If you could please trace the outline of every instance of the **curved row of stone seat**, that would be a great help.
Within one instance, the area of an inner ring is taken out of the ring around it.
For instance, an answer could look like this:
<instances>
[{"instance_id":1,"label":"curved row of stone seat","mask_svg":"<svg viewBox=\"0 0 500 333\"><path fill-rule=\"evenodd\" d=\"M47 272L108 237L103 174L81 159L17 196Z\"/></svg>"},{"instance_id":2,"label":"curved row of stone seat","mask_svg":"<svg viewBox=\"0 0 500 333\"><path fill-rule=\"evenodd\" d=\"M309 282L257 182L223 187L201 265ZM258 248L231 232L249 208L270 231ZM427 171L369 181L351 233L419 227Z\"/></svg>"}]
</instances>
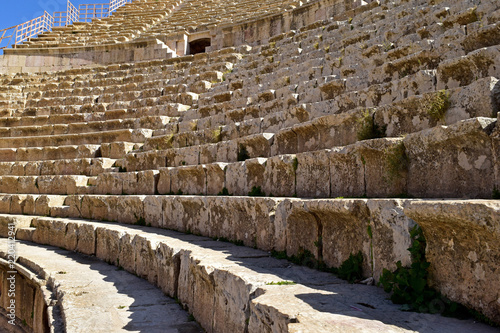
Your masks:
<instances>
[{"instance_id":1,"label":"curved row of stone seat","mask_svg":"<svg viewBox=\"0 0 500 333\"><path fill-rule=\"evenodd\" d=\"M151 287L149 283L129 273L101 261L96 258L52 247L25 242L16 242L16 255L17 263L11 266L8 261L8 242L6 238L0 239L1 251L0 268L2 277L2 290L9 290L13 275L17 292L15 306L16 324L37 333L48 332L99 332L104 330L116 332L128 332L135 330L153 332L176 330L180 327L195 332L203 332L198 324L189 320L188 315L174 300L165 296L160 290ZM19 229L26 226L19 222L22 217L16 216L10 219ZM2 307L7 310L11 297L3 296ZM16 232L22 240L26 230L21 229Z\"/></svg>"},{"instance_id":2,"label":"curved row of stone seat","mask_svg":"<svg viewBox=\"0 0 500 333\"><path fill-rule=\"evenodd\" d=\"M241 111L255 111L246 115L247 119L234 124L231 119L227 120L224 113L200 120L200 119L183 120L177 127L170 127L163 136L154 136L146 141L145 150L155 149L178 148L207 144L223 140L232 140L261 133L275 133L276 139L272 148L273 154L294 153L354 143L368 113L375 119L375 125L386 129L384 134L388 136L397 136L425 129L441 123L429 114L433 101L443 94L448 95L449 108L443 118L443 124L452 124L458 121L472 117L483 116L489 117L496 116L497 109L495 100L492 95L498 80L492 77L473 82L470 86L429 93L423 96L414 96L395 101L385 105L381 102L382 107L359 108L349 111L344 110L339 104L343 103L347 105L345 109L358 105L368 105L366 94L359 96L359 92L352 93L350 98L345 94L332 101L318 102L312 105L304 104L286 111L271 113L264 117L259 117L261 110L249 107ZM287 147L290 136L297 137L294 141L311 142L308 146L298 147L296 142L294 147ZM350 139L338 134L335 124L351 132ZM322 117L314 117L314 115L333 113ZM390 95L383 99L391 99ZM233 110L226 113L231 115ZM255 114L256 118L249 118ZM217 107L211 109L217 111Z\"/></svg>"},{"instance_id":3,"label":"curved row of stone seat","mask_svg":"<svg viewBox=\"0 0 500 333\"><path fill-rule=\"evenodd\" d=\"M208 332L251 331L265 331L275 329L284 331L316 328L333 332L344 330L346 326L357 331L368 331L393 330L399 332L416 329L426 324L422 315L414 314L412 324L407 324L407 320L399 319L401 312L388 302L380 289L361 285L349 285L327 274L295 266L269 257L265 252L178 233L99 222L90 222L83 220L42 218L33 218L30 224L33 228L19 228L18 238L31 240L43 244L48 244L87 254L94 254L100 259L118 265L158 286L168 295L177 297ZM432 319L434 329L441 330L457 329L457 325L474 331L488 328L484 326L440 317ZM305 293L315 293L326 296L318 299L300 297ZM294 280L294 285L273 286L273 283ZM361 315L357 305L353 311L351 303L371 305L366 308L362 305ZM332 300L332 294L343 294L344 298ZM482 209L494 209L484 205ZM370 319L369 329L365 326Z\"/></svg>"},{"instance_id":4,"label":"curved row of stone seat","mask_svg":"<svg viewBox=\"0 0 500 333\"><path fill-rule=\"evenodd\" d=\"M330 198L359 196L384 197L404 194L419 197L448 197L489 198L500 183L496 173L497 164L498 126L495 118L474 118L449 126L442 126L411 134L404 138L376 139L326 150L307 151L293 155L277 155L271 158L269 149L266 158L249 159L238 163L238 145L228 146L226 150L217 152L216 160L227 159L226 163L200 164L200 155L191 153L191 157L198 160L187 160L192 165L167 168L160 168L156 165L147 165L152 170L136 172L105 172L93 177L71 175L71 170L80 165L78 160L68 166L61 160L58 169L53 162L54 174L26 176L2 176L0 184L0 192L33 194L42 193L51 194L99 193L122 194L163 194L176 193L214 195L223 191L237 195L246 195L257 187L269 195ZM145 162L168 164L169 156L158 156ZM250 154L263 154L263 141L255 141L256 152L249 148ZM440 168L431 167L436 154L440 155ZM178 151L174 158L180 158ZM30 167L41 166L33 163ZM61 168L68 171L60 173Z\"/></svg>"},{"instance_id":5,"label":"curved row of stone seat","mask_svg":"<svg viewBox=\"0 0 500 333\"><path fill-rule=\"evenodd\" d=\"M170 33L187 31L191 32L208 30L208 26L239 22L279 13L296 7L308 2L309 0L303 2L294 0L278 1L274 0L270 1L259 1L241 0L228 2L219 0L208 2L204 0L191 0L185 2L170 16L162 20L143 34L141 37L151 36L156 37Z\"/></svg>"},{"instance_id":6,"label":"curved row of stone seat","mask_svg":"<svg viewBox=\"0 0 500 333\"><path fill-rule=\"evenodd\" d=\"M114 141L109 143L104 143L93 145L86 144L76 145L46 146L38 147L16 148L0 148L0 155L3 162L28 161L37 161L58 160L71 159L92 158L96 158L100 157L116 159L123 158L125 154L135 149L137 149L140 144L120 141Z\"/></svg>"},{"instance_id":7,"label":"curved row of stone seat","mask_svg":"<svg viewBox=\"0 0 500 333\"><path fill-rule=\"evenodd\" d=\"M167 228L237 241L266 250L285 250L288 255L296 255L307 249L316 259L323 260L329 266L337 267L352 253L362 251L364 259L363 266L364 275L378 278L383 268L393 268L396 260L402 260L404 264L409 262L410 256L406 249L411 241L409 232L415 221L423 228L427 241L432 283L453 300L459 301L484 312L494 320L498 320L498 308L494 305L497 295L488 291L495 281L494 243L498 241L498 204L493 201L447 201L342 199L332 200L314 200L275 198L161 196L72 196L65 199L65 207L48 207L47 214L58 217L67 216L116 221L129 224L150 224L155 227ZM27 239L96 255L102 259L121 266L163 287L170 280L160 279L156 269L162 271L168 267L154 264L155 253L161 232L151 229L117 226L108 223L42 218L23 217L27 222L21 228L33 226L22 233ZM21 197L2 195L0 211L12 212L15 208L12 204ZM23 214L32 214L35 206L32 196L25 196L24 201L30 198L32 203L24 205ZM205 328L204 321L188 302L177 295L187 305ZM124 236L141 255L130 252L131 248L122 243ZM47 205L47 199L41 196L35 202L42 201L39 209ZM442 227L452 231L453 236L442 236ZM473 240L468 236L471 227L478 237ZM156 236L150 240L141 238L148 237L149 231ZM470 220L470 213L481 217L476 220ZM2 225L2 234L8 230L5 221ZM314 246L319 239L323 240L320 247ZM148 250L143 245L151 243L152 248ZM166 291L175 293L170 284ZM326 279L320 272L310 272ZM359 233L368 227L372 232ZM182 236L193 242L193 236ZM5 198L13 201L8 206ZM125 236L130 231L134 236L129 237ZM478 269L482 272L479 276L475 273ZM212 264L227 266L221 262ZM454 239L454 246L449 240ZM290 275L285 279L293 279Z\"/></svg>"},{"instance_id":8,"label":"curved row of stone seat","mask_svg":"<svg viewBox=\"0 0 500 333\"><path fill-rule=\"evenodd\" d=\"M222 81L223 73L212 69L213 65L218 69L231 67L231 63L227 62L220 63L221 60L238 59L227 53L235 49L229 49L214 53L212 57L186 57L166 65L163 71L158 71L157 67L166 62L159 61L147 62L138 68L120 69L116 71L120 76L114 77L110 74L110 78L102 78L92 79L92 74L78 75L73 74L68 76L63 72L57 74L62 81L56 84L57 78L39 84L28 78L18 83L22 85L26 95L25 107L16 112L11 112L10 115L33 115L56 114L111 110L122 108L137 108L149 106L173 104L177 102L192 105L197 99L197 94L211 88L212 83ZM172 77L170 68L182 63L186 64L179 75L190 78L177 83L166 77ZM147 75L141 73L142 69L154 69L157 74ZM137 70L140 74L129 75ZM112 68L117 66L107 66Z\"/></svg>"},{"instance_id":9,"label":"curved row of stone seat","mask_svg":"<svg viewBox=\"0 0 500 333\"><path fill-rule=\"evenodd\" d=\"M54 27L52 31L41 34L35 38L31 39L16 47L23 48L49 48L86 46L118 43L127 41L137 37L151 26L155 25L162 19L169 16L183 0L177 0L173 1L169 0L153 1L134 0L133 2L126 4L107 17L100 19L95 19L90 22L76 22L68 26L62 27Z\"/></svg>"},{"instance_id":10,"label":"curved row of stone seat","mask_svg":"<svg viewBox=\"0 0 500 333\"><path fill-rule=\"evenodd\" d=\"M118 171L119 167L114 167L116 159L106 158L99 157L101 158L87 158L69 159L47 160L25 161L4 161L0 162L0 175L21 176L55 175L77 175L96 176L101 173L108 172Z\"/></svg>"},{"instance_id":11,"label":"curved row of stone seat","mask_svg":"<svg viewBox=\"0 0 500 333\"><path fill-rule=\"evenodd\" d=\"M161 116L147 116L133 119L119 119L99 121L77 122L72 122L65 124L36 125L32 126L4 127L0 127L0 137L20 137L58 135L77 134L82 134L94 132L102 132L127 129L150 129L152 130L164 128L169 123L170 119L169 117Z\"/></svg>"},{"instance_id":12,"label":"curved row of stone seat","mask_svg":"<svg viewBox=\"0 0 500 333\"><path fill-rule=\"evenodd\" d=\"M147 169L151 171L100 174L96 182L98 193L122 193L137 194L158 193L163 194L174 193L215 195L224 189L236 195L246 195L258 186L266 194L282 196L317 197L383 197L403 194L418 197L447 197L490 198L500 182L496 174L497 165L498 125L495 118L475 118L447 126L441 126L408 135L404 138L389 138L368 140L345 146L335 146L331 149L320 150L306 149L302 153L282 155L272 155L272 147L264 145L272 141L260 140L246 146L249 157L266 157L249 159L243 162L237 162L240 149L235 141L231 145L213 144L215 156L212 161L208 161L210 151L205 151L202 146L196 146L191 149L174 149L160 153L129 154L122 168ZM157 178L151 174L149 183L145 182L144 175L158 169ZM434 166L437 154L440 160L439 167ZM130 179L136 179L137 185L130 185ZM160 168L169 165L173 167Z\"/></svg>"}]
</instances>

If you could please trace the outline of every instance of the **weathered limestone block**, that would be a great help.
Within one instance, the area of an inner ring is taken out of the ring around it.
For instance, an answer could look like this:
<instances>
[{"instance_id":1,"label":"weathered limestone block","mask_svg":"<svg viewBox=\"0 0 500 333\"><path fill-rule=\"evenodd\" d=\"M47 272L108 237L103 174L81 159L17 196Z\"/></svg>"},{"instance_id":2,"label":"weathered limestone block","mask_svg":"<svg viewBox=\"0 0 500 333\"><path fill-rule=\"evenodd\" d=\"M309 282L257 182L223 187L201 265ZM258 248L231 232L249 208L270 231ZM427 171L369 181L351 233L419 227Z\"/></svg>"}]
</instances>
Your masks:
<instances>
[{"instance_id":1,"label":"weathered limestone block","mask_svg":"<svg viewBox=\"0 0 500 333\"><path fill-rule=\"evenodd\" d=\"M96 231L96 251L95 253L98 258L114 265L119 266L120 244L120 239L125 233L122 231L106 228L101 227L97 227L95 233Z\"/></svg>"},{"instance_id":2,"label":"weathered limestone block","mask_svg":"<svg viewBox=\"0 0 500 333\"><path fill-rule=\"evenodd\" d=\"M97 176L97 190L96 190L98 194L106 194L121 195L124 191L123 185L125 174L121 173L102 173Z\"/></svg>"},{"instance_id":3,"label":"weathered limestone block","mask_svg":"<svg viewBox=\"0 0 500 333\"><path fill-rule=\"evenodd\" d=\"M28 195L25 200L21 203L21 206L23 214L28 215L33 215L35 214L36 206L36 201L38 197L38 195Z\"/></svg>"},{"instance_id":4,"label":"weathered limestone block","mask_svg":"<svg viewBox=\"0 0 500 333\"><path fill-rule=\"evenodd\" d=\"M206 194L206 187L207 183L206 172L205 168L201 165L196 165L194 166L188 166L172 168L168 169L170 174L171 192L181 194Z\"/></svg>"},{"instance_id":5,"label":"weathered limestone block","mask_svg":"<svg viewBox=\"0 0 500 333\"><path fill-rule=\"evenodd\" d=\"M397 102L377 108L374 117L374 123L381 128L385 127L385 134L390 137L393 137L427 129L437 124L437 120L430 117L427 112L431 97L435 95L435 93L430 93L428 98L420 96L412 96Z\"/></svg>"},{"instance_id":6,"label":"weathered limestone block","mask_svg":"<svg viewBox=\"0 0 500 333\"><path fill-rule=\"evenodd\" d=\"M377 282L384 268L393 271L396 269L396 262L400 261L405 268L411 266L411 257L408 249L411 245L410 231L416 223L403 213L403 207L407 200L383 200L373 199L367 201L370 218L368 231L370 236L372 259L371 263L372 269L372 275Z\"/></svg>"},{"instance_id":7,"label":"weathered limestone block","mask_svg":"<svg viewBox=\"0 0 500 333\"><path fill-rule=\"evenodd\" d=\"M354 147L364 169L365 195L369 197L389 197L406 193L408 191L407 187L408 169L409 162L406 154L405 145L402 138L384 138L364 141L356 143Z\"/></svg>"},{"instance_id":8,"label":"weathered limestone block","mask_svg":"<svg viewBox=\"0 0 500 333\"><path fill-rule=\"evenodd\" d=\"M68 197L63 196L57 197L60 198L61 202L58 206L60 206L64 205L66 209L66 217L77 218L78 218L82 217L81 210L81 203L83 199L83 196L77 195L74 195L70 196L66 196ZM54 214L50 214L50 216L59 216ZM37 202L37 210L38 208L38 200ZM38 213L37 213L37 215L43 215ZM50 213L52 213L51 210Z\"/></svg>"},{"instance_id":9,"label":"weathered limestone block","mask_svg":"<svg viewBox=\"0 0 500 333\"><path fill-rule=\"evenodd\" d=\"M101 146L101 151L102 157L110 158L113 159L117 159L122 158L129 152L133 149L135 144L134 143L124 142L114 142L110 143L102 143Z\"/></svg>"},{"instance_id":10,"label":"weathered limestone block","mask_svg":"<svg viewBox=\"0 0 500 333\"><path fill-rule=\"evenodd\" d=\"M455 58L441 62L438 67L437 78L437 89L448 89L468 85L479 78L488 77L488 76L499 77L498 68L500 68L500 60L498 56L500 46L496 45L473 51L465 56L459 58Z\"/></svg>"},{"instance_id":11,"label":"weathered limestone block","mask_svg":"<svg viewBox=\"0 0 500 333\"><path fill-rule=\"evenodd\" d=\"M251 158L253 159L248 159L243 162L231 163L227 165L225 175L226 183L226 187L229 193L235 195L246 196L251 191L253 187L263 187L265 183L264 179L265 165L267 159L263 158Z\"/></svg>"},{"instance_id":12,"label":"weathered limestone block","mask_svg":"<svg viewBox=\"0 0 500 333\"><path fill-rule=\"evenodd\" d=\"M298 197L316 198L321 197L325 198L330 196L330 177L329 152L328 150L317 150L319 151L308 152L295 155L297 159L296 176L296 193Z\"/></svg>"},{"instance_id":13,"label":"weathered limestone block","mask_svg":"<svg viewBox=\"0 0 500 333\"><path fill-rule=\"evenodd\" d=\"M143 203L145 196L137 195L132 196L107 196L103 197L108 207L108 220L112 221L116 221L121 223L132 224L145 224L144 206Z\"/></svg>"},{"instance_id":14,"label":"weathered limestone block","mask_svg":"<svg viewBox=\"0 0 500 333\"><path fill-rule=\"evenodd\" d=\"M274 137L274 133L264 133L260 134L254 135L242 138L237 140L238 149L243 145L246 149L250 158L261 157L269 157L271 153L271 146L273 143Z\"/></svg>"},{"instance_id":15,"label":"weathered limestone block","mask_svg":"<svg viewBox=\"0 0 500 333\"><path fill-rule=\"evenodd\" d=\"M247 307L256 288L254 285L260 283L251 269L231 267L230 269L218 268L213 272L214 287L213 332L238 332L245 331L247 324Z\"/></svg>"},{"instance_id":16,"label":"weathered limestone block","mask_svg":"<svg viewBox=\"0 0 500 333\"><path fill-rule=\"evenodd\" d=\"M171 170L174 168L161 168L159 171L159 176L157 190L159 194L167 194L172 192L171 187L171 180L172 182L171 175Z\"/></svg>"},{"instance_id":17,"label":"weathered limestone block","mask_svg":"<svg viewBox=\"0 0 500 333\"><path fill-rule=\"evenodd\" d=\"M293 154L298 152L298 140L297 133L292 129L285 129L278 132L275 136L273 144L271 148L271 152L272 156L284 154Z\"/></svg>"},{"instance_id":18,"label":"weathered limestone block","mask_svg":"<svg viewBox=\"0 0 500 333\"><path fill-rule=\"evenodd\" d=\"M82 218L99 220L104 220L117 221L110 218L110 215L108 201L111 197L97 196L82 196L79 212Z\"/></svg>"},{"instance_id":19,"label":"weathered limestone block","mask_svg":"<svg viewBox=\"0 0 500 333\"><path fill-rule=\"evenodd\" d=\"M226 160L218 160L218 156L223 157L217 153L219 149L219 147L221 147L222 142L220 143L214 144L210 144L199 146L200 155L199 156L199 163L202 164L208 164L213 163L218 161L221 162L228 162L227 157Z\"/></svg>"},{"instance_id":20,"label":"weathered limestone block","mask_svg":"<svg viewBox=\"0 0 500 333\"><path fill-rule=\"evenodd\" d=\"M354 145L343 147L337 147L329 151L328 155L330 166L330 177L331 197L335 198L340 197L362 197L366 195L365 182L365 177L363 163L361 157L356 153L356 149Z\"/></svg>"},{"instance_id":21,"label":"weathered limestone block","mask_svg":"<svg viewBox=\"0 0 500 333\"><path fill-rule=\"evenodd\" d=\"M281 200L277 199L261 198L214 197L208 199L209 209L208 208L210 228L208 236L213 237L223 237L232 240L242 241L246 246L259 248L268 251L274 249L274 244L276 237L274 233L274 210Z\"/></svg>"},{"instance_id":22,"label":"weathered limestone block","mask_svg":"<svg viewBox=\"0 0 500 333\"><path fill-rule=\"evenodd\" d=\"M128 154L125 157L125 169L128 171L136 171L152 169L157 169L167 166L167 151L150 151L138 153Z\"/></svg>"},{"instance_id":23,"label":"weathered limestone block","mask_svg":"<svg viewBox=\"0 0 500 333\"><path fill-rule=\"evenodd\" d=\"M11 195L10 210L10 214L23 214L23 202L27 199L27 195L22 194L18 195L15 194Z\"/></svg>"},{"instance_id":24,"label":"weathered limestone block","mask_svg":"<svg viewBox=\"0 0 500 333\"><path fill-rule=\"evenodd\" d=\"M121 174L123 178L123 193L126 194L153 195L156 193L156 186L157 180L159 176L159 171L155 170L146 170L148 171L133 172L125 173Z\"/></svg>"},{"instance_id":25,"label":"weathered limestone block","mask_svg":"<svg viewBox=\"0 0 500 333\"><path fill-rule=\"evenodd\" d=\"M120 237L119 242L119 250L120 248L118 260L123 269L130 272L135 272L135 262L136 256L135 258L133 239L134 241L134 235L129 233L125 232L125 234Z\"/></svg>"},{"instance_id":26,"label":"weathered limestone block","mask_svg":"<svg viewBox=\"0 0 500 333\"><path fill-rule=\"evenodd\" d=\"M133 242L135 258L135 274L142 278L146 279L149 282L155 286L158 282L158 268L155 251L159 244L159 242L147 236L145 237L139 235L135 235Z\"/></svg>"},{"instance_id":27,"label":"weathered limestone block","mask_svg":"<svg viewBox=\"0 0 500 333\"><path fill-rule=\"evenodd\" d=\"M483 313L494 321L500 324L500 282L498 278L500 251L500 204L494 201L461 202L455 201L440 202L436 201L413 201L405 206L404 213L418 224L422 228L427 242L426 253L426 258L430 263L430 283L451 300L456 301L473 308Z\"/></svg>"},{"instance_id":28,"label":"weathered limestone block","mask_svg":"<svg viewBox=\"0 0 500 333\"><path fill-rule=\"evenodd\" d=\"M11 200L11 196L9 195L0 195L0 213L3 214L9 214L10 212Z\"/></svg>"},{"instance_id":29,"label":"weathered limestone block","mask_svg":"<svg viewBox=\"0 0 500 333\"><path fill-rule=\"evenodd\" d=\"M207 183L206 184L206 195L216 195L222 191L225 186L226 188L225 181L225 172L227 163L214 163L212 164L202 165L205 170Z\"/></svg>"},{"instance_id":30,"label":"weathered limestone block","mask_svg":"<svg viewBox=\"0 0 500 333\"><path fill-rule=\"evenodd\" d=\"M25 194L34 193L32 194L40 192L39 191L39 186L37 181L37 177L29 176L23 176L19 177L15 177L13 178L17 178L17 189L12 189L3 191L7 193L15 191L17 193L27 193ZM66 193L58 193L60 194L64 194Z\"/></svg>"},{"instance_id":31,"label":"weathered limestone block","mask_svg":"<svg viewBox=\"0 0 500 333\"><path fill-rule=\"evenodd\" d=\"M296 194L296 172L298 160L297 161L296 155L280 155L278 156L271 157L266 160L265 171L263 176L264 182L262 189L268 196L276 196L291 197Z\"/></svg>"},{"instance_id":32,"label":"weathered limestone block","mask_svg":"<svg viewBox=\"0 0 500 333\"><path fill-rule=\"evenodd\" d=\"M177 289L178 279L180 268L180 260L179 249L175 248L171 245L161 241L155 251L157 266L158 264L158 287L167 295L171 297L177 297Z\"/></svg>"},{"instance_id":33,"label":"weathered limestone block","mask_svg":"<svg viewBox=\"0 0 500 333\"><path fill-rule=\"evenodd\" d=\"M489 127L493 126L495 119L489 118L473 118L447 127L443 126L437 127L421 132L408 135L403 141L409 158L408 179L408 193L416 197L489 198L493 190L494 169L493 171L494 162L492 154L492 144L489 134ZM439 163L435 164L436 156L439 156Z\"/></svg>"},{"instance_id":34,"label":"weathered limestone block","mask_svg":"<svg viewBox=\"0 0 500 333\"><path fill-rule=\"evenodd\" d=\"M32 217L26 216L18 216L0 215L0 236L6 238L11 237L15 237L17 229L30 227L32 219ZM15 229L9 228L9 224L15 225ZM9 235L9 231L12 233Z\"/></svg>"},{"instance_id":35,"label":"weathered limestone block","mask_svg":"<svg viewBox=\"0 0 500 333\"><path fill-rule=\"evenodd\" d=\"M55 206L62 206L64 203L66 198L65 196L45 195L41 195L37 197L35 204L35 213L36 215L45 216L50 216L51 214L51 208Z\"/></svg>"},{"instance_id":36,"label":"weathered limestone block","mask_svg":"<svg viewBox=\"0 0 500 333\"><path fill-rule=\"evenodd\" d=\"M480 79L465 87L460 87L452 90L450 97L451 106L446 115L446 124L452 124L461 120L476 117L496 117L497 112L499 112L498 106L495 101L494 94L495 87L499 85L499 80L493 77L485 77L487 78Z\"/></svg>"},{"instance_id":37,"label":"weathered limestone block","mask_svg":"<svg viewBox=\"0 0 500 333\"><path fill-rule=\"evenodd\" d=\"M316 259L322 258L327 266L338 267L352 254L356 254L360 250L363 254L363 273L368 276L372 276L370 254L370 237L366 231L370 220L369 213L365 200L316 200L297 202L293 202L291 209L287 217L287 255L297 254L305 250L309 250Z\"/></svg>"},{"instance_id":38,"label":"weathered limestone block","mask_svg":"<svg viewBox=\"0 0 500 333\"><path fill-rule=\"evenodd\" d=\"M166 164L170 167L186 165L198 165L199 163L200 150L200 146L191 146L187 147L172 149L172 155L168 154L167 157L168 160Z\"/></svg>"},{"instance_id":39,"label":"weathered limestone block","mask_svg":"<svg viewBox=\"0 0 500 333\"><path fill-rule=\"evenodd\" d=\"M364 115L365 109L362 108L333 115L317 118L312 123L317 129L319 136L320 148L325 149L329 149L336 146L341 146L354 143L357 141L357 135L360 125L360 120Z\"/></svg>"},{"instance_id":40,"label":"weathered limestone block","mask_svg":"<svg viewBox=\"0 0 500 333\"><path fill-rule=\"evenodd\" d=\"M319 88L321 92L321 96L322 100L334 99L336 97L340 95L344 92L345 92L345 88L346 80L344 79L340 79L336 80L330 81L319 86Z\"/></svg>"},{"instance_id":41,"label":"weathered limestone block","mask_svg":"<svg viewBox=\"0 0 500 333\"><path fill-rule=\"evenodd\" d=\"M88 178L85 176L74 176L70 175L52 176L41 176L37 177L36 183L40 194L78 194L81 187L85 188L87 186Z\"/></svg>"},{"instance_id":42,"label":"weathered limestone block","mask_svg":"<svg viewBox=\"0 0 500 333\"><path fill-rule=\"evenodd\" d=\"M157 196L149 195L144 198L144 209L145 223L154 227L159 227L163 226L163 203L162 196Z\"/></svg>"},{"instance_id":43,"label":"weathered limestone block","mask_svg":"<svg viewBox=\"0 0 500 333\"><path fill-rule=\"evenodd\" d=\"M180 267L178 281L178 298L182 304L186 304L189 307L190 311L202 327L208 328L207 333L214 333L213 327L214 321L214 311L212 307L206 307L207 304L214 304L214 295L215 291L214 278L214 271L218 268L223 269L222 265L216 262L214 255L203 259L195 255L193 252L184 249L180 251Z\"/></svg>"},{"instance_id":44,"label":"weathered limestone block","mask_svg":"<svg viewBox=\"0 0 500 333\"><path fill-rule=\"evenodd\" d=\"M33 239L36 243L50 245L64 248L66 245L66 233L67 227L65 222L63 221L54 220L45 218L35 218L32 220L32 224L36 229L33 235Z\"/></svg>"},{"instance_id":45,"label":"weathered limestone block","mask_svg":"<svg viewBox=\"0 0 500 333\"><path fill-rule=\"evenodd\" d=\"M78 252L90 255L96 254L95 253L96 235L94 226L86 224L83 224L78 227L78 241L76 249Z\"/></svg>"},{"instance_id":46,"label":"weathered limestone block","mask_svg":"<svg viewBox=\"0 0 500 333\"><path fill-rule=\"evenodd\" d=\"M312 121L306 123L293 126L291 130L296 134L297 138L297 146L295 151L291 151L288 153L299 153L312 151L317 150L322 148L318 129L313 123Z\"/></svg>"},{"instance_id":47,"label":"weathered limestone block","mask_svg":"<svg viewBox=\"0 0 500 333\"><path fill-rule=\"evenodd\" d=\"M212 237L216 236L211 230L207 200L212 200L208 197L192 196L167 196L163 198L163 228L177 230L183 232L190 231L194 233Z\"/></svg>"},{"instance_id":48,"label":"weathered limestone block","mask_svg":"<svg viewBox=\"0 0 500 333\"><path fill-rule=\"evenodd\" d=\"M18 177L14 176L2 176L0 179L0 192L3 193L10 193L14 190L15 191L17 191L18 185Z\"/></svg>"}]
</instances>

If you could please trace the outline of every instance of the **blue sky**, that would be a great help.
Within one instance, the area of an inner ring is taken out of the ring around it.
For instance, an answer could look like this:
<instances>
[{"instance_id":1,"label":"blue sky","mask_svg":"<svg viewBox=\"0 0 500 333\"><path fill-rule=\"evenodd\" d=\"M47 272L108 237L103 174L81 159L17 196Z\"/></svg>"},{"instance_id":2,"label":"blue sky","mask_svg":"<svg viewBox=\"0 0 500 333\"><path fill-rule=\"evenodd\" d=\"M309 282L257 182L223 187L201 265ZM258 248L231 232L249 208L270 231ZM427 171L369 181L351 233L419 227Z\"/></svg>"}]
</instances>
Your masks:
<instances>
[{"instance_id":1,"label":"blue sky","mask_svg":"<svg viewBox=\"0 0 500 333\"><path fill-rule=\"evenodd\" d=\"M0 13L0 30L22 23L42 15L44 10L48 11L52 16L54 11L66 11L67 0L0 0L2 3ZM95 1L91 0L70 0L77 8L79 4L104 3L109 3L109 0L100 0Z\"/></svg>"}]
</instances>

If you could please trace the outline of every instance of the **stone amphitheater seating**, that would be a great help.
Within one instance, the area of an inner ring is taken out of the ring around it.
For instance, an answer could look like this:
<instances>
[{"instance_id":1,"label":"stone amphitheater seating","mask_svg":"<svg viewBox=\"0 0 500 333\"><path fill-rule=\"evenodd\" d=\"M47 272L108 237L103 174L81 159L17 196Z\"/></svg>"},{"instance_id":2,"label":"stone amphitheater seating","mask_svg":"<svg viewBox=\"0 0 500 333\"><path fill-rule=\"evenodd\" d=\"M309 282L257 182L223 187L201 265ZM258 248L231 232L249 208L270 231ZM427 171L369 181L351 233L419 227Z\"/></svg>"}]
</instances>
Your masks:
<instances>
[{"instance_id":1,"label":"stone amphitheater seating","mask_svg":"<svg viewBox=\"0 0 500 333\"><path fill-rule=\"evenodd\" d=\"M380 288L344 282L333 275L272 258L270 251L284 252L289 256L311 253L311 262L319 261L330 267L338 267L352 255L361 250L363 275L378 282L384 269L394 270L398 261L410 266L411 228L418 223L426 236L431 285L448 298L481 313L495 323L500 323L500 202L493 200L500 188L500 4L495 1L408 1L337 2L345 11L323 21L310 14L306 24L250 45L240 44L181 57L29 73L0 75L0 236L9 237L9 223L16 223L16 238L20 240L18 268L27 286L38 293L16 316L35 332L45 332L50 325L64 325L69 333L89 325L77 312L87 305L60 297L81 285L77 276L112 271L99 285L104 294L114 280L142 278L175 298L207 332L495 332L496 328L466 320L400 311ZM213 1L137 1L124 6L107 19L57 30L26 43L26 48L76 47L154 38L185 29L194 32L225 24L245 24L295 8L307 12L309 4L295 1L220 1L215 15ZM122 286L111 315L103 310L99 323L116 314L126 328L140 330L150 319L133 312L128 323L120 310L144 305L129 286ZM157 316L148 333L163 325L200 329L182 313L169 322L162 306L178 313L162 295L152 294L159 304L148 305ZM83 288L89 302L99 299L99 292ZM4 275L8 254L0 248ZM121 268L117 272L89 255ZM8 299L2 292L1 305L5 310ZM446 112L440 116L429 112L441 108ZM58 318L58 310L69 315Z\"/></svg>"}]
</instances>

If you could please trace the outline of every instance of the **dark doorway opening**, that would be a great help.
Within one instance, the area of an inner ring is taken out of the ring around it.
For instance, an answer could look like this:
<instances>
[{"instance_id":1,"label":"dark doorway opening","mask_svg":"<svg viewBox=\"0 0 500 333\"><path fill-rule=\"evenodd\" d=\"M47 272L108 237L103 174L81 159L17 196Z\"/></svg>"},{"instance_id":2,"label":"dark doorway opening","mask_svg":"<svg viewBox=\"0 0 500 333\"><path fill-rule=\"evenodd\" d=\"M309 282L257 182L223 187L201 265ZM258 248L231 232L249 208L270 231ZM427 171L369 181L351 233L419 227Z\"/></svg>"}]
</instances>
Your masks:
<instances>
[{"instance_id":1,"label":"dark doorway opening","mask_svg":"<svg viewBox=\"0 0 500 333\"><path fill-rule=\"evenodd\" d=\"M210 46L211 44L211 39L209 38L204 38L196 40L189 42L189 54L194 55L192 54L204 53L206 52L206 48Z\"/></svg>"}]
</instances>

